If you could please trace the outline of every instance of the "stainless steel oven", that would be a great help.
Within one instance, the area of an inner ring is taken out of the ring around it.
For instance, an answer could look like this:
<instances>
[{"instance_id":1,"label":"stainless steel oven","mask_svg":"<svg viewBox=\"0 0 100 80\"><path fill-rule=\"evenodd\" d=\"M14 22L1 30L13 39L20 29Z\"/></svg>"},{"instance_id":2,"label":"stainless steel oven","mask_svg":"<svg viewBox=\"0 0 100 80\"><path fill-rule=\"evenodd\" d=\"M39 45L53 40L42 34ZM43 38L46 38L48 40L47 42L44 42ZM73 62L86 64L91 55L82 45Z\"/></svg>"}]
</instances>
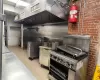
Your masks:
<instances>
[{"instance_id":1,"label":"stainless steel oven","mask_svg":"<svg viewBox=\"0 0 100 80\"><path fill-rule=\"evenodd\" d=\"M90 37L88 36L72 35L69 35L65 37L64 36L63 45L61 46L57 46L57 50L51 52L50 57L50 63L49 78L51 80L86 80L87 67L88 57L89 47L90 41ZM78 41L80 42L77 42Z\"/></svg>"}]
</instances>

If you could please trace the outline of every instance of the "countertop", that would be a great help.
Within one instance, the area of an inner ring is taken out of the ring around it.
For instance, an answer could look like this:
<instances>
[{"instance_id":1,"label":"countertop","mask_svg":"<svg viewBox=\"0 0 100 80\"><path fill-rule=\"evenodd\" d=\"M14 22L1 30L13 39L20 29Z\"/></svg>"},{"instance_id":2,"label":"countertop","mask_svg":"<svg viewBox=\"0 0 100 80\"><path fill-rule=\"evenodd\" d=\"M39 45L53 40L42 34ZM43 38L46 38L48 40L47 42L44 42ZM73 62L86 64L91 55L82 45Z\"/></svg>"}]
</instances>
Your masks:
<instances>
[{"instance_id":1,"label":"countertop","mask_svg":"<svg viewBox=\"0 0 100 80\"><path fill-rule=\"evenodd\" d=\"M36 80L36 79L32 74L25 66L14 54L14 53L9 51L6 47L3 47L2 61L2 80Z\"/></svg>"}]
</instances>

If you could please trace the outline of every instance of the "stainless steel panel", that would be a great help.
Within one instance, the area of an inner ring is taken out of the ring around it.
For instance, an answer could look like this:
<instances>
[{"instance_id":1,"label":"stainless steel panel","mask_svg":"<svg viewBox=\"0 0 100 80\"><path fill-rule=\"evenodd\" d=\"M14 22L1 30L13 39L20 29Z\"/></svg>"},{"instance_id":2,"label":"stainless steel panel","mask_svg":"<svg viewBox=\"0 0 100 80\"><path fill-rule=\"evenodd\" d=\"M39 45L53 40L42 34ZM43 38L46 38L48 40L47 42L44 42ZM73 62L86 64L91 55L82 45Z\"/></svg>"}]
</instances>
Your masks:
<instances>
[{"instance_id":1,"label":"stainless steel panel","mask_svg":"<svg viewBox=\"0 0 100 80\"><path fill-rule=\"evenodd\" d=\"M10 53L2 54L3 58L2 63L3 63L2 68L3 66L2 71L2 80L36 80L36 79L31 73L21 62L11 51Z\"/></svg>"},{"instance_id":2,"label":"stainless steel panel","mask_svg":"<svg viewBox=\"0 0 100 80\"><path fill-rule=\"evenodd\" d=\"M68 80L75 80L75 72L69 69L68 74Z\"/></svg>"},{"instance_id":3,"label":"stainless steel panel","mask_svg":"<svg viewBox=\"0 0 100 80\"><path fill-rule=\"evenodd\" d=\"M9 53L10 52L8 48L3 45L2 50L2 54L7 53Z\"/></svg>"},{"instance_id":4,"label":"stainless steel panel","mask_svg":"<svg viewBox=\"0 0 100 80\"><path fill-rule=\"evenodd\" d=\"M60 39L67 35L68 29L68 25L66 24L67 25L60 24L58 25L51 25L39 26L39 33L44 36L50 38L60 38Z\"/></svg>"},{"instance_id":5,"label":"stainless steel panel","mask_svg":"<svg viewBox=\"0 0 100 80\"><path fill-rule=\"evenodd\" d=\"M50 63L49 65L50 61L50 56L51 48L43 46L40 46L40 47L39 60L40 64L45 66L48 67L49 67Z\"/></svg>"},{"instance_id":6,"label":"stainless steel panel","mask_svg":"<svg viewBox=\"0 0 100 80\"><path fill-rule=\"evenodd\" d=\"M25 14L25 10L23 10L20 14L20 19L24 19L26 17Z\"/></svg>"},{"instance_id":7,"label":"stainless steel panel","mask_svg":"<svg viewBox=\"0 0 100 80\"><path fill-rule=\"evenodd\" d=\"M31 12L30 10L32 16L33 15L34 15L41 12L45 10L46 4L46 0L35 0L31 5L30 9L31 7Z\"/></svg>"},{"instance_id":8,"label":"stainless steel panel","mask_svg":"<svg viewBox=\"0 0 100 80\"><path fill-rule=\"evenodd\" d=\"M69 71L68 75L68 77L69 75L68 80L86 80L87 71L87 67L88 57L85 58L79 62L77 63L77 67L75 72L69 69Z\"/></svg>"},{"instance_id":9,"label":"stainless steel panel","mask_svg":"<svg viewBox=\"0 0 100 80\"><path fill-rule=\"evenodd\" d=\"M89 52L90 40L90 36L88 35L68 35L64 37L63 42L65 45L71 45L79 48L86 52Z\"/></svg>"},{"instance_id":10,"label":"stainless steel panel","mask_svg":"<svg viewBox=\"0 0 100 80\"><path fill-rule=\"evenodd\" d=\"M27 47L28 45L27 50L28 58L33 58L31 59L39 57L39 48L40 42L28 42L28 43Z\"/></svg>"},{"instance_id":11,"label":"stainless steel panel","mask_svg":"<svg viewBox=\"0 0 100 80\"><path fill-rule=\"evenodd\" d=\"M67 20L66 14L67 15L69 11L69 10L64 8L67 6L68 8L68 1L64 0L35 0L31 5L24 9L25 10L21 12L19 19L16 18L15 21L21 23L29 25L42 24L46 23L61 22Z\"/></svg>"},{"instance_id":12,"label":"stainless steel panel","mask_svg":"<svg viewBox=\"0 0 100 80\"><path fill-rule=\"evenodd\" d=\"M85 58L78 63L77 64L76 72L75 75L75 79L73 80L86 80L87 74L87 69L88 65L87 67L88 61L88 57Z\"/></svg>"},{"instance_id":13,"label":"stainless steel panel","mask_svg":"<svg viewBox=\"0 0 100 80\"><path fill-rule=\"evenodd\" d=\"M65 4L64 5L68 3L66 0L35 0L33 3L31 8L34 7L34 12L33 10L32 15L39 13L46 10L47 11L48 11L53 14L60 18L64 18L62 19L66 18L65 15L65 13L63 11L66 11L67 14L68 10L69 9L65 10L63 9L65 8L62 8L60 4L63 3L61 4ZM60 1L61 3L59 3ZM68 5L67 4L67 6L68 6Z\"/></svg>"}]
</instances>

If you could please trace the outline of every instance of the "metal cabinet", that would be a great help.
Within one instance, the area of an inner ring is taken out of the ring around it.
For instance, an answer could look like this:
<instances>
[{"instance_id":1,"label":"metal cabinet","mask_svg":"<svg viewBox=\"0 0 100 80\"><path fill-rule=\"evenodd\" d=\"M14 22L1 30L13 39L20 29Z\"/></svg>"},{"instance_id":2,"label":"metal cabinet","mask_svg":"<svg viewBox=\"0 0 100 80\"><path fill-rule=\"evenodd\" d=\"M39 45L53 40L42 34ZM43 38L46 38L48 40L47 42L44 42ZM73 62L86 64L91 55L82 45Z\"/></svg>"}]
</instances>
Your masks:
<instances>
[{"instance_id":1,"label":"metal cabinet","mask_svg":"<svg viewBox=\"0 0 100 80\"><path fill-rule=\"evenodd\" d=\"M28 58L32 59L40 57L39 56L39 47L40 43L38 42L28 42L27 52Z\"/></svg>"},{"instance_id":2,"label":"metal cabinet","mask_svg":"<svg viewBox=\"0 0 100 80\"><path fill-rule=\"evenodd\" d=\"M40 47L39 60L40 64L44 66L49 67L50 60L50 56L51 48L42 46L40 46Z\"/></svg>"}]
</instances>

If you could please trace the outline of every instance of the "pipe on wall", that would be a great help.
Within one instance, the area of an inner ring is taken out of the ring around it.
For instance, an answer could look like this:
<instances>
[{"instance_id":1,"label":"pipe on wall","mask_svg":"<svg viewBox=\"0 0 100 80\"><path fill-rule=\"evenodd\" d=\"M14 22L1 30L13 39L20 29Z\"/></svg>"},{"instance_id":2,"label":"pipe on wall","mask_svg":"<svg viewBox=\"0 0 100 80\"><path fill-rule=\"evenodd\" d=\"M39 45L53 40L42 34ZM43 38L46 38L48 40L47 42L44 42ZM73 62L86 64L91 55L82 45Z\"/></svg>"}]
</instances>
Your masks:
<instances>
[{"instance_id":1,"label":"pipe on wall","mask_svg":"<svg viewBox=\"0 0 100 80\"><path fill-rule=\"evenodd\" d=\"M2 37L3 31L3 20L0 20L0 80L2 79L2 39L3 35ZM4 14L3 13L3 0L0 0L0 15Z\"/></svg>"},{"instance_id":2,"label":"pipe on wall","mask_svg":"<svg viewBox=\"0 0 100 80\"><path fill-rule=\"evenodd\" d=\"M1 19L0 24L0 80L2 80L2 39L3 27L3 21ZM0 0L0 13L2 16L3 12L3 0Z\"/></svg>"}]
</instances>

